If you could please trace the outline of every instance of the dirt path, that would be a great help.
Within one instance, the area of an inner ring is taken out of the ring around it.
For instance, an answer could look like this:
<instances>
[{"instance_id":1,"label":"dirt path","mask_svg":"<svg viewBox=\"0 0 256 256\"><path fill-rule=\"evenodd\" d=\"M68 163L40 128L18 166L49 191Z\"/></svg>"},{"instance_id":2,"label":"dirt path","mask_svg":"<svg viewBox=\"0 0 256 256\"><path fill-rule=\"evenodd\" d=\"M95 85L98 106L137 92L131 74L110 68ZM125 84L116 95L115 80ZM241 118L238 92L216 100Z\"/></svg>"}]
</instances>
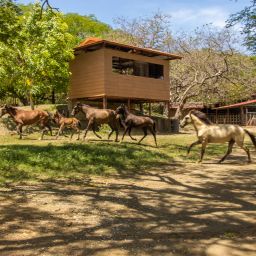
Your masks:
<instances>
[{"instance_id":1,"label":"dirt path","mask_svg":"<svg viewBox=\"0 0 256 256\"><path fill-rule=\"evenodd\" d=\"M90 177L84 180L59 181L30 184L11 185L0 190L0 256L41 255L173 255L194 255L223 256L256 255L256 164L241 165L231 159L226 164L218 165L213 163L197 164L190 163L184 164L180 162L159 168L137 173L131 177L123 175L111 177Z\"/></svg>"}]
</instances>

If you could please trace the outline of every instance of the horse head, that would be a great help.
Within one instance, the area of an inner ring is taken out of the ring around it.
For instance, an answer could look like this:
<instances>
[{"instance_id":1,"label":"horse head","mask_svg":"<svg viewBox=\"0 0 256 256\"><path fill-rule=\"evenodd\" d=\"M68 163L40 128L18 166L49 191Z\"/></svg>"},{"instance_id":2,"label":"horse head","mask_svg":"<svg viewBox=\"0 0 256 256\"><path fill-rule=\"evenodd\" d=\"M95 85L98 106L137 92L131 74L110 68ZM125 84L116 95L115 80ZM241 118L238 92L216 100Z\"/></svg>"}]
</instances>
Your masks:
<instances>
[{"instance_id":1,"label":"horse head","mask_svg":"<svg viewBox=\"0 0 256 256\"><path fill-rule=\"evenodd\" d=\"M125 110L125 106L126 105L122 104L118 107L117 108L115 111L116 114L124 114Z\"/></svg>"},{"instance_id":2,"label":"horse head","mask_svg":"<svg viewBox=\"0 0 256 256\"><path fill-rule=\"evenodd\" d=\"M52 120L56 123L58 123L60 118L61 117L59 112L58 111L57 109L52 118Z\"/></svg>"},{"instance_id":3,"label":"horse head","mask_svg":"<svg viewBox=\"0 0 256 256\"><path fill-rule=\"evenodd\" d=\"M14 108L6 104L1 108L0 109L0 117L1 117L6 114L10 112L10 111Z\"/></svg>"},{"instance_id":4,"label":"horse head","mask_svg":"<svg viewBox=\"0 0 256 256\"><path fill-rule=\"evenodd\" d=\"M180 123L180 127L183 128L187 125L191 123L192 123L191 112L189 112L182 120Z\"/></svg>"},{"instance_id":5,"label":"horse head","mask_svg":"<svg viewBox=\"0 0 256 256\"><path fill-rule=\"evenodd\" d=\"M76 104L73 108L72 112L71 113L72 116L74 116L82 110L82 104L79 102L77 103Z\"/></svg>"}]
</instances>

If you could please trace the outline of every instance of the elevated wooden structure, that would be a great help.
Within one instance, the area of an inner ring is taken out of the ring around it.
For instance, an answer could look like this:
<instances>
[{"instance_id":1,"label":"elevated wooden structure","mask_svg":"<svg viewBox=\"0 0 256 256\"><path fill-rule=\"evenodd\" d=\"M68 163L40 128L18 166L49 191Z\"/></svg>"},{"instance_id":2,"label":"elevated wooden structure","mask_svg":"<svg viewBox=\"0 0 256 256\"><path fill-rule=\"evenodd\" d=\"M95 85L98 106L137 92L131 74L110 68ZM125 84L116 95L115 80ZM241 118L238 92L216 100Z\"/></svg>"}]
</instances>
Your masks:
<instances>
[{"instance_id":1,"label":"elevated wooden structure","mask_svg":"<svg viewBox=\"0 0 256 256\"><path fill-rule=\"evenodd\" d=\"M70 64L70 69L72 73L70 86L69 97L73 102L80 100L100 102L103 108L107 108L108 102L124 102L130 107L131 104L138 103L164 102L169 103L170 94L169 61L182 58L177 55L146 48L142 48L118 43L106 40L95 38L88 38L75 48L75 58Z\"/></svg>"}]
</instances>

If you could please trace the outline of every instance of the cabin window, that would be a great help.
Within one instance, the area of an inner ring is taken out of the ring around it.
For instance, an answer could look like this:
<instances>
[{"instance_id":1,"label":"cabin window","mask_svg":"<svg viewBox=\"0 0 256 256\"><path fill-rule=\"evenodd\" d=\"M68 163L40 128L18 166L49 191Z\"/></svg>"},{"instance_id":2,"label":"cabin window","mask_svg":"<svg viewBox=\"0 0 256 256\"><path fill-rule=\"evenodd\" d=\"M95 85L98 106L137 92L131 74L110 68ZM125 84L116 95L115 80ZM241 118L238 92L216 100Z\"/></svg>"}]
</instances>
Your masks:
<instances>
[{"instance_id":1,"label":"cabin window","mask_svg":"<svg viewBox=\"0 0 256 256\"><path fill-rule=\"evenodd\" d=\"M164 77L164 69L163 65L156 64L144 62L128 59L126 59L118 57L112 57L112 71L115 73L126 75L132 75L137 76L148 77L158 79L163 79Z\"/></svg>"}]
</instances>

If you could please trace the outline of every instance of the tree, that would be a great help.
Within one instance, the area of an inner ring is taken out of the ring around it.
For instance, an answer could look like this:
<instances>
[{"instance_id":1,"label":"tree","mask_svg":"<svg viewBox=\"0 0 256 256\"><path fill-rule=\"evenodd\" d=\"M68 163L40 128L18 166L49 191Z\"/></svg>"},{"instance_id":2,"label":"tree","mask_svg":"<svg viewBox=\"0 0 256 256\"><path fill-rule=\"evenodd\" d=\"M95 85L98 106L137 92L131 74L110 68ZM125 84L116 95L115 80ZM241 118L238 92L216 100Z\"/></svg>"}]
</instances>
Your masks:
<instances>
[{"instance_id":1,"label":"tree","mask_svg":"<svg viewBox=\"0 0 256 256\"><path fill-rule=\"evenodd\" d=\"M0 0L0 25L1 23L0 32L0 42L8 43L10 38L13 36L17 36L17 31L19 30L18 17L21 11L19 7L11 0Z\"/></svg>"},{"instance_id":2,"label":"tree","mask_svg":"<svg viewBox=\"0 0 256 256\"><path fill-rule=\"evenodd\" d=\"M11 37L11 45L1 42L0 53L0 62L1 64L0 77L3 82L2 86L10 93L15 92L15 96L22 98L29 99L32 109L33 107L33 99L43 93L48 93L54 90L66 90L69 77L69 62L73 56L73 51L72 47L74 43L73 37L67 32L68 28L60 13L54 13L52 9L44 9L44 15L41 14L41 5L37 3L33 6L32 11L25 16L19 16L19 24L20 28L16 36Z\"/></svg>"},{"instance_id":3,"label":"tree","mask_svg":"<svg viewBox=\"0 0 256 256\"><path fill-rule=\"evenodd\" d=\"M158 49L164 51L168 51L170 46L173 40L172 33L170 29L171 20L169 15L164 14L160 12L155 12L152 16L135 18L130 20L124 17L122 17L115 19L115 23L118 28L116 30L110 31L110 33L106 35L106 38L111 40L118 41L122 43L127 43L136 46L150 48Z\"/></svg>"},{"instance_id":4,"label":"tree","mask_svg":"<svg viewBox=\"0 0 256 256\"><path fill-rule=\"evenodd\" d=\"M74 13L68 13L64 15L64 19L65 21L68 25L68 32L74 36L75 38L75 43L76 45L87 37L93 36L98 37L103 37L104 34L108 33L112 30L110 26L104 23L99 21L94 15L84 16Z\"/></svg>"},{"instance_id":5,"label":"tree","mask_svg":"<svg viewBox=\"0 0 256 256\"><path fill-rule=\"evenodd\" d=\"M170 66L170 89L171 93L170 97L170 101L179 105L174 118L180 118L185 103L191 101L199 101L205 103L230 101L243 97L250 96L240 91L252 92L256 90L253 86L255 67L253 72L253 62L247 57L242 55L235 51L235 43L237 40L231 29L227 29L219 30L214 27L207 25L191 33L180 33L174 36L170 28L171 21L169 16L158 12L150 17L128 20L124 18L120 18L116 20L118 29L110 33L109 38L113 39L120 42L132 44L136 46L153 48L169 52L175 52L183 56L182 60L171 61Z\"/></svg>"},{"instance_id":6,"label":"tree","mask_svg":"<svg viewBox=\"0 0 256 256\"><path fill-rule=\"evenodd\" d=\"M241 11L230 16L229 20L227 22L227 27L233 26L238 23L242 23L243 25L243 34L245 34L245 44L248 48L250 50L254 53L256 53L256 0L251 0L251 6L246 7Z\"/></svg>"}]
</instances>

